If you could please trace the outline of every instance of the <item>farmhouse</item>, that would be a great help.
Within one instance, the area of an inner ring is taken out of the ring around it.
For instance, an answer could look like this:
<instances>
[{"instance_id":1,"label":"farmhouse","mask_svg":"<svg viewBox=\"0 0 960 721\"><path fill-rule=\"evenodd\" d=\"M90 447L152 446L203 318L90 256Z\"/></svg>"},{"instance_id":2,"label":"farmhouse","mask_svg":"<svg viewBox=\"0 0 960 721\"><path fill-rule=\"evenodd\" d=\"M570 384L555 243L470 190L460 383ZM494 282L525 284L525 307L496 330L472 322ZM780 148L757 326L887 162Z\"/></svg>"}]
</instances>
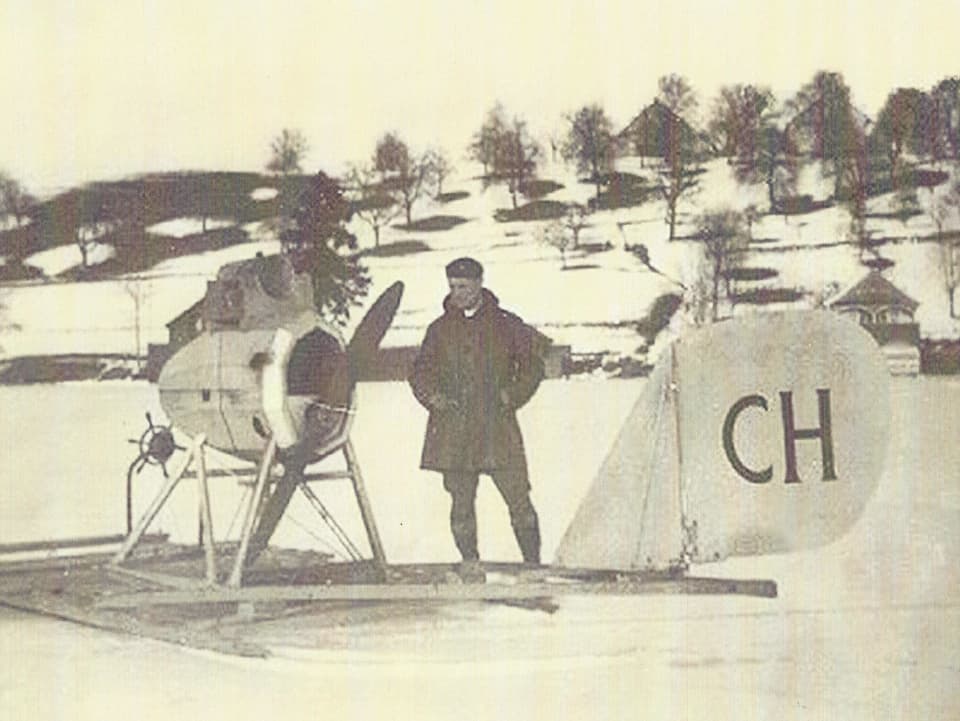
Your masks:
<instances>
[{"instance_id":1,"label":"farmhouse","mask_svg":"<svg viewBox=\"0 0 960 721\"><path fill-rule=\"evenodd\" d=\"M851 317L858 322L876 339L887 360L891 373L901 375L917 375L920 367L919 326L914 320L918 303L884 277L879 271L873 270L844 293L830 303L830 307L840 314Z\"/></svg>"},{"instance_id":2,"label":"farmhouse","mask_svg":"<svg viewBox=\"0 0 960 721\"><path fill-rule=\"evenodd\" d=\"M705 134L696 132L693 127L658 100L654 102L644 108L616 137L618 149L621 154L645 157L667 157L677 140L674 133L679 132L679 147L694 157L705 158L717 153Z\"/></svg>"}]
</instances>

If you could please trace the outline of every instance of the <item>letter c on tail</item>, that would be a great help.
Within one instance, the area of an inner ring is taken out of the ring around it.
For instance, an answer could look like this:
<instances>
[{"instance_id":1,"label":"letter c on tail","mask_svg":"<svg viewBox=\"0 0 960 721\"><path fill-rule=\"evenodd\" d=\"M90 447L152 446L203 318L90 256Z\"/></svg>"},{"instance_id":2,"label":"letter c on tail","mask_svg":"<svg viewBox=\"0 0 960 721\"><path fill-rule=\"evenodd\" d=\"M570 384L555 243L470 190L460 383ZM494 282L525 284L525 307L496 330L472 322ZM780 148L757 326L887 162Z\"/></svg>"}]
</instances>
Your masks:
<instances>
[{"instance_id":1,"label":"letter c on tail","mask_svg":"<svg viewBox=\"0 0 960 721\"><path fill-rule=\"evenodd\" d=\"M757 393L740 398L732 405L724 421L722 432L723 447L728 460L739 475L749 482L757 484L767 483L772 479L773 471L772 465L760 471L756 471L746 466L739 456L734 446L733 439L734 427L740 414L747 408L754 406L766 411L768 407L766 399Z\"/></svg>"}]
</instances>

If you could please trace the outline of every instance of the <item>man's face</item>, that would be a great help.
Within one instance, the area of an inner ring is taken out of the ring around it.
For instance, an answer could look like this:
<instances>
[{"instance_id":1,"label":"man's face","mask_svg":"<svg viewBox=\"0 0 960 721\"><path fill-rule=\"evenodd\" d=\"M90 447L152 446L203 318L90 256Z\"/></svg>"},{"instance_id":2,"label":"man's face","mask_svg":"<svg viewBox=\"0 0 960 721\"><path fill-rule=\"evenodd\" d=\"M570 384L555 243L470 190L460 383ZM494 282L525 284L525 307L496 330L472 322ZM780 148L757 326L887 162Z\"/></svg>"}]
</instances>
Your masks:
<instances>
[{"instance_id":1,"label":"man's face","mask_svg":"<svg viewBox=\"0 0 960 721\"><path fill-rule=\"evenodd\" d=\"M448 282L450 290L450 299L454 307L463 310L468 310L476 307L480 301L482 285L482 279L460 278L448 278Z\"/></svg>"}]
</instances>

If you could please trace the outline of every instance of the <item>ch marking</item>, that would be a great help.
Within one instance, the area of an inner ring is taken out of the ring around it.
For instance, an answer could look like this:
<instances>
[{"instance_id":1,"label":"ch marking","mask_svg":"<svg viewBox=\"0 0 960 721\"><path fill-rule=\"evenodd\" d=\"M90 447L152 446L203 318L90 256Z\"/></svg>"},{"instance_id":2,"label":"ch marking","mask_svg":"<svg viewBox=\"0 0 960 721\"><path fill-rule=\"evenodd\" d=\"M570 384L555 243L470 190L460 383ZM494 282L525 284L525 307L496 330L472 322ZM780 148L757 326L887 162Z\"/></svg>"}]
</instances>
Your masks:
<instances>
[{"instance_id":1,"label":"ch marking","mask_svg":"<svg viewBox=\"0 0 960 721\"><path fill-rule=\"evenodd\" d=\"M800 483L796 457L796 440L820 439L822 465L822 481L837 480L834 459L830 407L830 389L817 389L819 426L812 428L796 428L793 407L793 394L789 391L780 391L781 413L784 441L785 474L784 483ZM746 409L755 407L768 411L768 400L758 393L739 398L730 408L724 421L722 432L723 447L727 458L734 470L748 482L758 484L768 483L773 477L773 465L760 470L751 469L743 462L734 445L733 438L735 426L740 416Z\"/></svg>"}]
</instances>

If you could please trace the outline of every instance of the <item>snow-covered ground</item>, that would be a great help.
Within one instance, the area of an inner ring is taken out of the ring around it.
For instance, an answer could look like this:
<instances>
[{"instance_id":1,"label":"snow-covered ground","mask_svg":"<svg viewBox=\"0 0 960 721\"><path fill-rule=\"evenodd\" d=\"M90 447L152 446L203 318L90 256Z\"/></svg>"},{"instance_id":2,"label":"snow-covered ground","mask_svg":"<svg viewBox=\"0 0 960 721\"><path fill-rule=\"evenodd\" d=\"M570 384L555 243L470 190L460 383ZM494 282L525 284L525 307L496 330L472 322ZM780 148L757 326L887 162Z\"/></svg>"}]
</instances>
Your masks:
<instances>
[{"instance_id":1,"label":"snow-covered ground","mask_svg":"<svg viewBox=\"0 0 960 721\"><path fill-rule=\"evenodd\" d=\"M329 627L310 618L247 630L255 638L281 639L271 659L259 661L222 657L0 610L0 655L13 662L0 665L0 717L34 719L211 718L241 721L281 714L284 719L314 718L321 711L343 718L437 719L620 718L655 719L956 719L960 713L960 619L958 555L960 551L960 383L953 378L894 379L891 448L885 471L864 515L848 535L830 546L801 553L736 559L695 569L699 574L775 579L779 598L701 597L564 598L555 615L485 604L411 610L361 624ZM0 429L7 451L0 458L0 541L122 530L124 475L147 409L161 420L155 391L142 383L107 382L0 388ZM436 475L416 469L426 416L403 383L361 384L353 436L388 557L395 562L455 559L447 525L447 498ZM643 381L582 380L547 381L521 414L546 554L549 558L642 385ZM482 555L490 559L518 559L505 508L490 483L483 481L478 504ZM189 485L179 488L159 525L182 539L196 538L196 492ZM296 498L277 542L328 547L315 516ZM327 483L318 491L355 540L364 538L348 488ZM240 496L231 480L221 479L214 490L215 530L225 534ZM142 509L163 479L152 467L136 478L137 507Z\"/></svg>"},{"instance_id":2,"label":"snow-covered ground","mask_svg":"<svg viewBox=\"0 0 960 721\"><path fill-rule=\"evenodd\" d=\"M486 719L570 718L715 719L960 719L960 605L957 600L960 528L960 383L956 379L924 377L893 380L892 441L887 469L865 515L847 536L831 546L802 553L736 560L696 569L698 573L776 579L781 593L777 600L683 597L618 599L569 598L553 616L500 606L466 605L329 629L308 620L266 661L241 660L196 652L0 610L0 657L17 662L0 665L0 718L62 719L313 718L322 713L344 718ZM612 250L567 259L580 269L561 271L558 252L534 242L539 224L494 222L492 211L511 205L504 188L453 178L446 190L469 190L469 197L445 205L423 202L414 216L461 215L469 221L441 234L384 229L381 244L421 239L431 250L406 256L368 258L375 294L399 278L407 289L387 345L417 344L447 290L442 266L457 255L473 254L487 266L487 282L504 304L575 350L634 350L640 339L632 330L601 325L641 318L659 293L674 292L695 272L695 245L666 239L662 203L594 214L582 242L614 244ZM136 381L1 387L0 542L122 531L124 476L149 410L157 422L163 418L154 389ZM25 284L5 289L3 319L2 354L133 351L138 326L142 344L167 341L165 323L200 297L222 263L277 250L277 242L260 223L243 228L256 242L194 257L172 259L137 277L90 283ZM425 415L402 383L361 384L353 435L388 556L393 561L453 560L447 524L447 499L434 475L417 469ZM585 379L547 381L521 415L547 557L551 555L644 382ZM851 247L832 247L848 225L842 210L829 209L805 216L763 218L753 235L779 239L761 247L804 246L795 253L758 252L749 264L779 269L778 284L818 291L855 282L864 271ZM917 315L924 334L957 336L930 244L904 243L882 249L896 264L886 275L921 303ZM485 481L478 500L482 554L489 559L518 558L502 501ZM680 204L683 223L706 206L763 201L763 187L745 190L722 178L730 169L714 163L704 192ZM178 539L195 539L196 500L192 488L183 487L158 522ZM279 543L328 547L306 506L294 505L278 535ZM214 490L215 530L236 534L237 487L227 479ZM323 499L355 539L363 538L349 488L328 485ZM552 198L584 202L593 189L557 167L545 173L566 183ZM924 215L907 222L875 220L878 234L909 236L931 232ZM136 478L136 504L141 509L162 480L154 468ZM644 242L662 276L645 269L622 246ZM352 225L364 247L373 246L372 231L357 218Z\"/></svg>"}]
</instances>

